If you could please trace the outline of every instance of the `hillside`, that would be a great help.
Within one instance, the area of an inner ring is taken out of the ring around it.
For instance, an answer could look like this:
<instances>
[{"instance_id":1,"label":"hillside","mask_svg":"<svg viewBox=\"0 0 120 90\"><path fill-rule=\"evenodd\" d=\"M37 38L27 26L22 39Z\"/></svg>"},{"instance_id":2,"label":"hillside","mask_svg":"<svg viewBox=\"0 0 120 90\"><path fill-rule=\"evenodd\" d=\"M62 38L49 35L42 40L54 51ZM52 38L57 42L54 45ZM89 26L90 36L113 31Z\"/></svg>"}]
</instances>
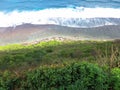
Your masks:
<instances>
[{"instance_id":1,"label":"hillside","mask_svg":"<svg viewBox=\"0 0 120 90\"><path fill-rule=\"evenodd\" d=\"M52 41L42 42L35 44L13 44L4 46L0 46L0 90L119 90L120 88L120 42L119 40L113 41L105 41L107 42L99 41L58 41L54 40Z\"/></svg>"}]
</instances>

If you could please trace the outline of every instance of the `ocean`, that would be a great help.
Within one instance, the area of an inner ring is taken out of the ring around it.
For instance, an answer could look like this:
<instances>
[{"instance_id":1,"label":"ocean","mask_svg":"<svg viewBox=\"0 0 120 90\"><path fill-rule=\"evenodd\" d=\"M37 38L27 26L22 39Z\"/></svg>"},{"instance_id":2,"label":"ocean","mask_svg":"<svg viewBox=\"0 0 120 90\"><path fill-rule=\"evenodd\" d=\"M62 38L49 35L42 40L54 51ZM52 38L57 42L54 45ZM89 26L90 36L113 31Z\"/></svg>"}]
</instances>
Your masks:
<instances>
[{"instance_id":1,"label":"ocean","mask_svg":"<svg viewBox=\"0 0 120 90\"><path fill-rule=\"evenodd\" d=\"M22 43L37 42L45 40L49 40L57 38L58 39L64 38L68 39L81 40L111 40L120 39L120 0L0 0L0 45L3 45L15 43Z\"/></svg>"},{"instance_id":2,"label":"ocean","mask_svg":"<svg viewBox=\"0 0 120 90\"><path fill-rule=\"evenodd\" d=\"M40 25L44 25L48 24L64 26L70 27L87 28L103 26L108 25L120 25L120 0L0 0L0 27L15 27L19 25L27 24Z\"/></svg>"}]
</instances>

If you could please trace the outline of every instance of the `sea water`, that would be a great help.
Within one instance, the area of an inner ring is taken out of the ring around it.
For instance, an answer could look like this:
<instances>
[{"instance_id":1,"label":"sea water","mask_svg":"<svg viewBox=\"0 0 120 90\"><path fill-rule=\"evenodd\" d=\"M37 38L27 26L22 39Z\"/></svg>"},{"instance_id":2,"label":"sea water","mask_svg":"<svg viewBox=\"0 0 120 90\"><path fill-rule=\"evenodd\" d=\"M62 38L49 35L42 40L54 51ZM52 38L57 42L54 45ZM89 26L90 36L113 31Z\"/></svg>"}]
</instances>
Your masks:
<instances>
[{"instance_id":1,"label":"sea water","mask_svg":"<svg viewBox=\"0 0 120 90\"><path fill-rule=\"evenodd\" d=\"M96 27L108 25L120 25L120 0L0 0L0 27L10 27L25 24L32 24L43 25L50 24L63 26L72 27L83 27L87 28L92 27Z\"/></svg>"}]
</instances>

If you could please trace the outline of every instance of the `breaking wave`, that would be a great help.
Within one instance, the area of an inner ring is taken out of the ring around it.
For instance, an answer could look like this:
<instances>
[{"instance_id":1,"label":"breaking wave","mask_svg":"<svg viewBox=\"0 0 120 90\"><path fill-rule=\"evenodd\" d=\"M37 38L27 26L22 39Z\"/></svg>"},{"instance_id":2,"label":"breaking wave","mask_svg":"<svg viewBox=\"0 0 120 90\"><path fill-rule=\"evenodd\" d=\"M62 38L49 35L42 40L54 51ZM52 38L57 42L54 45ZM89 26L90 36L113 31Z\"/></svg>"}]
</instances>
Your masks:
<instances>
[{"instance_id":1,"label":"breaking wave","mask_svg":"<svg viewBox=\"0 0 120 90\"><path fill-rule=\"evenodd\" d=\"M4 27L15 26L27 23L32 24L52 24L64 26L73 27L95 27L107 25L120 25L120 9L118 8L102 8L98 7L94 8L76 7L69 7L67 8L54 8L46 9L35 11L20 11L16 10L9 12L0 12L0 27Z\"/></svg>"}]
</instances>

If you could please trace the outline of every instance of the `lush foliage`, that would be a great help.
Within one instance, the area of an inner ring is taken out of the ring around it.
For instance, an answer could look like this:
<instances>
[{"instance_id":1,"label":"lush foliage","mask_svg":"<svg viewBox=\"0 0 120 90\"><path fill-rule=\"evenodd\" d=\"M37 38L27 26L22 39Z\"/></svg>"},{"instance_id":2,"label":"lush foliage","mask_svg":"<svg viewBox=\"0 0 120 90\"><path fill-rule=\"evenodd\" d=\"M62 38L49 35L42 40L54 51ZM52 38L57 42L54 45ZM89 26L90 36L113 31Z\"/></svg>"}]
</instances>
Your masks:
<instances>
[{"instance_id":1,"label":"lush foliage","mask_svg":"<svg viewBox=\"0 0 120 90\"><path fill-rule=\"evenodd\" d=\"M111 85L113 86L114 90L119 90L120 88L120 68L114 68L112 71L112 76Z\"/></svg>"},{"instance_id":2,"label":"lush foliage","mask_svg":"<svg viewBox=\"0 0 120 90\"><path fill-rule=\"evenodd\" d=\"M37 44L25 45L17 45L19 44L14 45L0 46L0 90L119 90L120 88L120 41L108 42L104 42L82 41L68 41L64 42L56 41L51 41L47 42L42 42ZM85 61L87 62L82 62Z\"/></svg>"},{"instance_id":3,"label":"lush foliage","mask_svg":"<svg viewBox=\"0 0 120 90\"><path fill-rule=\"evenodd\" d=\"M76 90L80 90L78 89L85 90L104 90L108 89L108 83L107 81L108 77L106 73L100 68L96 65L91 64L87 63L72 63L70 64L66 64L57 66L53 65L48 67L41 67L38 69L31 71L27 72L24 77L13 78L15 77L11 76L8 75L12 75L8 72L6 72L4 73L0 83L1 89L10 90L18 89L27 90L44 90L48 89L52 90L57 89L63 88L62 90L66 89L69 90L76 87Z\"/></svg>"}]
</instances>

